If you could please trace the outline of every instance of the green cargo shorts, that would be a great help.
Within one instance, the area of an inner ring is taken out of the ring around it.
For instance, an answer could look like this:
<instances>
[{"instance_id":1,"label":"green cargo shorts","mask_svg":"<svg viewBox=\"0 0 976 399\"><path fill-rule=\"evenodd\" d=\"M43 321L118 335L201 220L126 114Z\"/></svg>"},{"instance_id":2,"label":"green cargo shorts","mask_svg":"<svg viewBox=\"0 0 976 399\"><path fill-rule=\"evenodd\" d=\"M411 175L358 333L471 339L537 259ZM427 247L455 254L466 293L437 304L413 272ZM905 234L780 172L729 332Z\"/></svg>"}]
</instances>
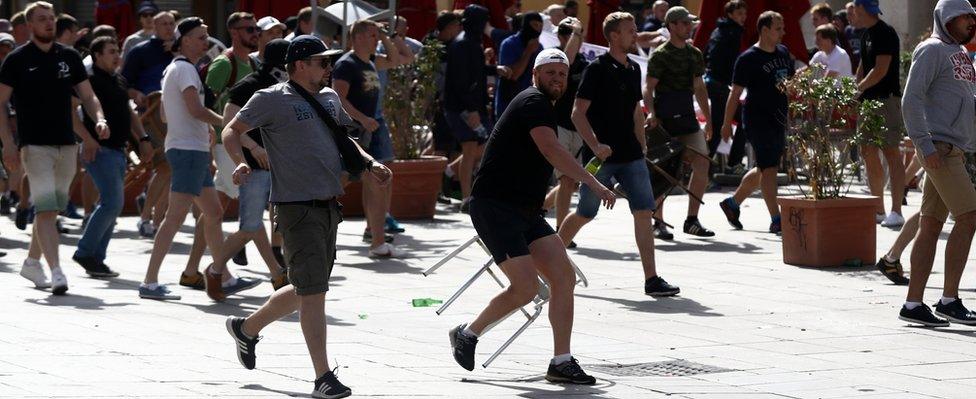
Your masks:
<instances>
[{"instance_id":1,"label":"green cargo shorts","mask_svg":"<svg viewBox=\"0 0 976 399\"><path fill-rule=\"evenodd\" d=\"M298 204L276 204L276 230L282 234L283 242L283 253L288 269L288 278L298 295L313 295L328 292L330 278L336 256L336 246L337 226L342 220L338 201L332 200L328 204L313 206Z\"/></svg>"}]
</instances>

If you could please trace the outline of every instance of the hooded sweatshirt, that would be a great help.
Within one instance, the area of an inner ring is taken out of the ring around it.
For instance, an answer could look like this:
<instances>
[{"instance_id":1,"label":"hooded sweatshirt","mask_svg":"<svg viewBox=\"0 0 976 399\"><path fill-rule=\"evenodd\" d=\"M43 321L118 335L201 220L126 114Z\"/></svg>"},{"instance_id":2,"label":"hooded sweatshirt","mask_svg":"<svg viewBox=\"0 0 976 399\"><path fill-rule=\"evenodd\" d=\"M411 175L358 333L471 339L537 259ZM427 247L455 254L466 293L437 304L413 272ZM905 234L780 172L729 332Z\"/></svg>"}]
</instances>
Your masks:
<instances>
[{"instance_id":1,"label":"hooded sweatshirt","mask_svg":"<svg viewBox=\"0 0 976 399\"><path fill-rule=\"evenodd\" d=\"M933 35L918 45L914 51L902 104L905 125L909 136L924 157L936 152L933 141L945 142L968 152L976 151L976 104L976 70L962 45L949 34L945 24L957 16L976 13L967 0L940 0L934 11Z\"/></svg>"},{"instance_id":2,"label":"hooded sweatshirt","mask_svg":"<svg viewBox=\"0 0 976 399\"><path fill-rule=\"evenodd\" d=\"M537 13L529 13L524 15L520 31L502 41L499 49L498 64L511 67L520 60L530 41L538 39L542 33L531 25L533 21L542 23L542 16ZM494 115L498 119L514 97L532 84L533 63L536 56L543 50L540 45L535 52L529 55L528 62L520 75L509 79L498 77L494 105Z\"/></svg>"},{"instance_id":3,"label":"hooded sweatshirt","mask_svg":"<svg viewBox=\"0 0 976 399\"><path fill-rule=\"evenodd\" d=\"M462 17L463 33L456 38L447 48L445 77L444 106L448 111L457 112L485 112L488 101L487 82L487 74L485 64L485 58L482 45L482 36L488 21L488 10L482 6L474 5L469 5L464 10Z\"/></svg>"},{"instance_id":4,"label":"hooded sweatshirt","mask_svg":"<svg viewBox=\"0 0 976 399\"><path fill-rule=\"evenodd\" d=\"M706 79L719 85L730 86L732 79L732 74L735 62L742 49L742 36L745 28L729 18L720 18L716 27L711 34L704 56L706 64Z\"/></svg>"}]
</instances>

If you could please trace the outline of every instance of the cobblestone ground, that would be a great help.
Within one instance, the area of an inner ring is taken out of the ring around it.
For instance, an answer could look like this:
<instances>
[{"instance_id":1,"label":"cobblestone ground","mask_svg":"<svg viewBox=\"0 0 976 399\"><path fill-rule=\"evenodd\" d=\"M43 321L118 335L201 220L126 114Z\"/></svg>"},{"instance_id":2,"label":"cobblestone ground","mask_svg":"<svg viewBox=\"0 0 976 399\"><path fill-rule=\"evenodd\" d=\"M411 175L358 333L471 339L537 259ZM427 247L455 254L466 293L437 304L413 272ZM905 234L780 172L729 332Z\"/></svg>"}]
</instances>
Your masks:
<instances>
[{"instance_id":1,"label":"cobblestone ground","mask_svg":"<svg viewBox=\"0 0 976 399\"><path fill-rule=\"evenodd\" d=\"M571 256L589 278L589 287L577 289L574 354L600 381L594 387L566 387L547 384L542 377L551 354L550 329L544 315L488 368L467 372L454 364L445 332L454 325L471 320L498 288L488 277L480 280L440 317L433 307L412 307L412 298L447 299L487 256L473 247L428 278L421 272L474 234L469 219L441 208L433 221L404 222L407 231L396 240L414 256L405 260L374 261L368 258L361 237L365 221L351 217L340 225L339 252L327 305L330 360L356 396L425 397L774 398L971 398L976 387L976 336L972 328L954 326L938 330L909 327L896 318L906 289L892 285L872 267L817 269L783 265L779 238L764 232L769 218L759 197L748 200L742 211L746 231L731 231L717 205L726 193L707 193L700 219L718 233L714 239L691 238L678 231L674 242L658 243L657 256L661 275L682 288L681 296L656 300L644 295L629 213L624 200L584 229ZM134 217L121 218L108 263L123 275L111 280L90 279L69 259L78 239L79 223L67 222L72 231L62 238L61 255L70 285L69 296L54 297L17 276L29 237L6 218L0 219L0 248L9 254L0 260L0 387L1 397L267 397L308 396L314 377L295 314L266 329L258 349L257 370L242 369L223 323L226 315L246 315L258 307L272 290L269 282L217 305L203 294L176 286L193 238L190 224L182 228L160 278L184 296L181 301L161 302L138 299L136 289L148 263L151 241L137 237ZM479 365L525 320L517 314L484 336L477 351ZM267 272L254 247L247 247L251 266L233 268L242 276L267 279ZM942 242L925 301L933 302L941 295ZM668 201L669 222L680 226L688 199L677 195ZM972 270L964 275L962 299L976 305ZM879 253L893 241L898 231L878 227ZM906 214L916 212L921 194L911 192ZM236 231L236 223L224 223L225 232ZM614 367L657 362L647 367ZM655 375L654 370L688 375Z\"/></svg>"}]
</instances>

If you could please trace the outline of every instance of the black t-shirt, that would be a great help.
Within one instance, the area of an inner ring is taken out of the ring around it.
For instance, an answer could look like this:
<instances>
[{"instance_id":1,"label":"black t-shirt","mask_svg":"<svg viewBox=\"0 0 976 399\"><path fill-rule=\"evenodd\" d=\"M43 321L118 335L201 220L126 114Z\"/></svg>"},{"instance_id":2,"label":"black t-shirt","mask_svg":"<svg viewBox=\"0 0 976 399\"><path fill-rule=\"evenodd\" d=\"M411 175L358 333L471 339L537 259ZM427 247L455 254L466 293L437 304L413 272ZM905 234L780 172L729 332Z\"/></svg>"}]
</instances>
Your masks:
<instances>
[{"instance_id":1,"label":"black t-shirt","mask_svg":"<svg viewBox=\"0 0 976 399\"><path fill-rule=\"evenodd\" d=\"M571 119L571 115L577 92L582 78L583 72L588 64L583 54L578 54L570 67L565 93L557 101L555 105L559 126L565 129L576 131L575 126Z\"/></svg>"},{"instance_id":2,"label":"black t-shirt","mask_svg":"<svg viewBox=\"0 0 976 399\"><path fill-rule=\"evenodd\" d=\"M508 203L524 211L537 213L542 209L553 167L541 153L530 134L531 130L537 127L548 127L556 131L556 112L550 99L534 86L524 90L515 97L499 118L487 142L482 162L473 182L472 195L479 198L489 198Z\"/></svg>"},{"instance_id":3,"label":"black t-shirt","mask_svg":"<svg viewBox=\"0 0 976 399\"><path fill-rule=\"evenodd\" d=\"M228 92L228 103L243 108L250 98L258 91L269 87L279 82L271 75L259 72L255 72L246 76L235 84ZM256 160L247 148L242 148L245 160L252 169L264 170ZM265 147L260 132L260 128L255 128L245 133L260 146Z\"/></svg>"},{"instance_id":4,"label":"black t-shirt","mask_svg":"<svg viewBox=\"0 0 976 399\"><path fill-rule=\"evenodd\" d=\"M380 83L377 71L372 61L364 62L350 50L337 61L331 76L333 81L340 80L348 82L349 86L346 98L356 109L368 117L375 117L378 105Z\"/></svg>"},{"instance_id":5,"label":"black t-shirt","mask_svg":"<svg viewBox=\"0 0 976 399\"><path fill-rule=\"evenodd\" d=\"M635 134L634 117L635 107L642 98L640 76L640 69L638 64L628 58L627 65L620 64L607 52L596 58L584 71L577 94L578 98L590 100L591 104L587 112L587 119L599 141L611 147L612 153L607 162L618 163L631 162L643 158L641 147Z\"/></svg>"},{"instance_id":6,"label":"black t-shirt","mask_svg":"<svg viewBox=\"0 0 976 399\"><path fill-rule=\"evenodd\" d=\"M94 92L100 103L110 130L110 138L98 141L101 146L123 151L131 135L131 109L129 105L129 98L127 92L127 84L119 74L106 72L95 65L89 80ZM97 139L95 123L89 116L87 112L84 112L84 124L89 133Z\"/></svg>"},{"instance_id":7,"label":"black t-shirt","mask_svg":"<svg viewBox=\"0 0 976 399\"><path fill-rule=\"evenodd\" d=\"M900 83L900 39L894 28L884 22L879 20L875 25L865 30L861 36L860 41L861 69L865 77L876 65L876 57L880 55L890 55L891 59L887 73L880 82L864 91L862 99L883 99L893 96L901 96Z\"/></svg>"},{"instance_id":8,"label":"black t-shirt","mask_svg":"<svg viewBox=\"0 0 976 399\"><path fill-rule=\"evenodd\" d=\"M20 145L75 145L75 135L72 129L71 108L71 100L74 86L86 80L88 76L79 53L73 49L54 43L48 52L44 52L33 43L32 41L13 50L6 58L0 68L0 82L13 88L13 104L17 111L17 126Z\"/></svg>"},{"instance_id":9,"label":"black t-shirt","mask_svg":"<svg viewBox=\"0 0 976 399\"><path fill-rule=\"evenodd\" d=\"M781 132L785 125L787 116L788 100L785 94L780 90L778 85L784 80L793 76L795 72L794 63L786 47L779 44L774 52L767 52L756 46L752 46L740 55L736 61L733 72L733 84L747 88L746 102L743 112L743 124L746 129L773 130Z\"/></svg>"}]
</instances>

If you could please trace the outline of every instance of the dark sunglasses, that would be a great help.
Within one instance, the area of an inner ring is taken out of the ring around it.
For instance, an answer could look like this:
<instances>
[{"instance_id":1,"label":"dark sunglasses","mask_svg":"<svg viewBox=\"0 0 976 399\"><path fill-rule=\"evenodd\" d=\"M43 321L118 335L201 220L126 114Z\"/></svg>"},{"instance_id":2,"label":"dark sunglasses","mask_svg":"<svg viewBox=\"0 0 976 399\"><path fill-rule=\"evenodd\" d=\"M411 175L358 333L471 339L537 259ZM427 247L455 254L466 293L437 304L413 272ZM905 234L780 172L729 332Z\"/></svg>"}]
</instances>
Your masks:
<instances>
[{"instance_id":1,"label":"dark sunglasses","mask_svg":"<svg viewBox=\"0 0 976 399\"><path fill-rule=\"evenodd\" d=\"M319 59L319 66L324 69L325 69L329 68L332 64L332 60L328 57L322 57L320 58ZM304 61L310 63L308 64L313 64L315 60L315 59L310 57L310 58L305 59Z\"/></svg>"},{"instance_id":2,"label":"dark sunglasses","mask_svg":"<svg viewBox=\"0 0 976 399\"><path fill-rule=\"evenodd\" d=\"M252 34L258 32L259 32L259 28L255 26L248 26L244 27L235 27L234 29L247 31L248 34Z\"/></svg>"}]
</instances>

